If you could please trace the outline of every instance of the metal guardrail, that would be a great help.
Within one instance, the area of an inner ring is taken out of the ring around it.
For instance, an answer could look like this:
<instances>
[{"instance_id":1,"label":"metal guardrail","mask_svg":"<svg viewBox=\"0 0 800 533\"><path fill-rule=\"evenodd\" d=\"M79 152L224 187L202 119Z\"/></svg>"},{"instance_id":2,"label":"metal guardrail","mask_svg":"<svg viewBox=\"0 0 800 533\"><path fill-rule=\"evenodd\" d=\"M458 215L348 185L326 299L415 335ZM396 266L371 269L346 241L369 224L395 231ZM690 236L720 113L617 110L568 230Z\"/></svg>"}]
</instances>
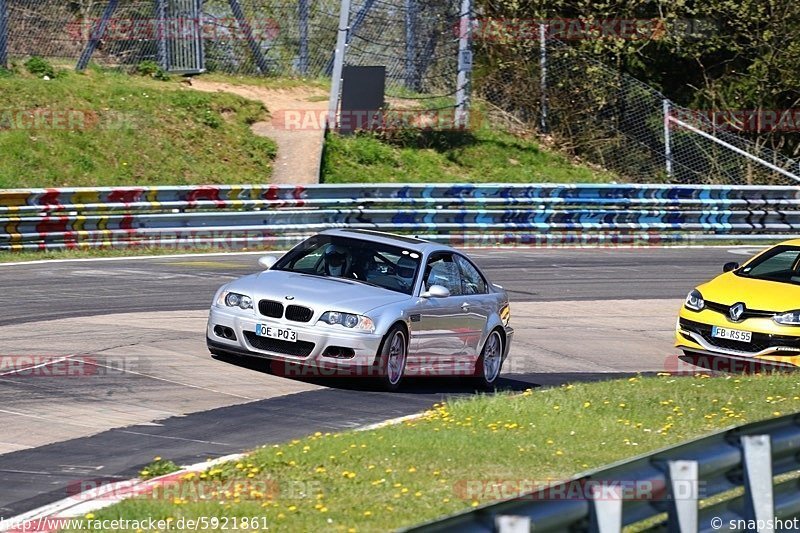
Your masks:
<instances>
[{"instance_id":1,"label":"metal guardrail","mask_svg":"<svg viewBox=\"0 0 800 533\"><path fill-rule=\"evenodd\" d=\"M159 246L189 247L206 245L235 248L291 244L312 233L329 227L351 227L406 232L463 246L474 244L553 244L688 242L699 239L778 239L800 232L800 188L784 187L557 184L425 185L382 184L374 185L338 185L290 186L281 185L89 188L0 190L0 250L94 247Z\"/></svg>"},{"instance_id":2,"label":"metal guardrail","mask_svg":"<svg viewBox=\"0 0 800 533\"><path fill-rule=\"evenodd\" d=\"M798 530L800 519L791 527L783 528L775 520L788 521L800 516L800 413L759 422L751 423L627 461L500 502L487 505L408 529L408 532L428 533L452 531L461 533L486 532L512 533L534 531L548 532L567 531L620 532L623 527L642 525L648 530L665 530L677 532Z\"/></svg>"}]
</instances>

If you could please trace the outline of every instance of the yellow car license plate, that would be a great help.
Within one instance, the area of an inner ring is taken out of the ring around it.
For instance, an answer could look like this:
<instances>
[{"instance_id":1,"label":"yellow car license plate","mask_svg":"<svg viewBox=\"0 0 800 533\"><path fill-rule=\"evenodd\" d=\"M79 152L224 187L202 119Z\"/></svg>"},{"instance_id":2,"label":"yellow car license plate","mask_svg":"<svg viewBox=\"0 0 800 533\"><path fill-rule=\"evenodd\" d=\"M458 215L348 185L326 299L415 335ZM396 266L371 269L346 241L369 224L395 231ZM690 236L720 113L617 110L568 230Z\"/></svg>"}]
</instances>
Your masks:
<instances>
[{"instance_id":1,"label":"yellow car license plate","mask_svg":"<svg viewBox=\"0 0 800 533\"><path fill-rule=\"evenodd\" d=\"M725 328L714 326L712 329L712 336L714 337L746 343L750 343L752 339L752 332L740 330Z\"/></svg>"}]
</instances>

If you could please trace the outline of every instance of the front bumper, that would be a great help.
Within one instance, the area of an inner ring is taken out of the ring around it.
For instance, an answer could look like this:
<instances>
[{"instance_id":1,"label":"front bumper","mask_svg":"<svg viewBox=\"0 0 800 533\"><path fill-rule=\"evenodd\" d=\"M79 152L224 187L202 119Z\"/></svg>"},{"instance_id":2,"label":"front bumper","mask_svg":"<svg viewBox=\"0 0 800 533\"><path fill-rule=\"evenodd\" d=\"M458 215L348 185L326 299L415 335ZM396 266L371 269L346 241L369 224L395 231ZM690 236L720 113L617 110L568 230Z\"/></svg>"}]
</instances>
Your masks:
<instances>
[{"instance_id":1,"label":"front bumper","mask_svg":"<svg viewBox=\"0 0 800 533\"><path fill-rule=\"evenodd\" d=\"M353 367L370 367L375 361L382 339L381 335L346 330L342 327L334 326L317 326L313 323L300 323L286 320L252 316L244 316L214 306L210 310L206 334L209 346L217 351L262 357L274 360L318 366L331 365ZM288 341L275 341L254 335L257 323L294 330L297 334L297 341L293 343ZM352 357L341 358L325 355L327 348L350 348L353 352ZM232 329L235 334L235 340L219 335L215 330L217 326Z\"/></svg>"},{"instance_id":2,"label":"front bumper","mask_svg":"<svg viewBox=\"0 0 800 533\"><path fill-rule=\"evenodd\" d=\"M741 360L749 360L775 363L780 366L800 367L800 327L776 324L771 318L762 317L746 319L740 322L732 322L724 314L708 309L698 312L694 312L682 307L676 326L676 335L675 346L689 352ZM714 338L711 331L714 326L752 332L752 339L750 343Z\"/></svg>"}]
</instances>

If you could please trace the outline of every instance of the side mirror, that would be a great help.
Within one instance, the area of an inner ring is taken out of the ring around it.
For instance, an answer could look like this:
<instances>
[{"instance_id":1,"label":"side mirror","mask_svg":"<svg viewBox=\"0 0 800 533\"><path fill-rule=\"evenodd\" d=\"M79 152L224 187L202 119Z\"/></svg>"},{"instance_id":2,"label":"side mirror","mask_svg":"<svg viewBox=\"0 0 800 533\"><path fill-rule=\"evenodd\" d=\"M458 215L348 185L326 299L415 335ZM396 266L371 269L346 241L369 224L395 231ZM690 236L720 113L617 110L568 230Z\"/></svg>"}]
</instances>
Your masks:
<instances>
[{"instance_id":1,"label":"side mirror","mask_svg":"<svg viewBox=\"0 0 800 533\"><path fill-rule=\"evenodd\" d=\"M735 262L729 262L724 264L723 268L723 272L727 273L728 272L738 269L740 267L739 263Z\"/></svg>"},{"instance_id":2,"label":"side mirror","mask_svg":"<svg viewBox=\"0 0 800 533\"><path fill-rule=\"evenodd\" d=\"M445 298L450 296L450 291L446 287L439 285L433 285L426 291L419 295L423 298Z\"/></svg>"},{"instance_id":3,"label":"side mirror","mask_svg":"<svg viewBox=\"0 0 800 533\"><path fill-rule=\"evenodd\" d=\"M267 255L259 258L257 263L266 270L270 269L277 261L276 257L271 255Z\"/></svg>"}]
</instances>

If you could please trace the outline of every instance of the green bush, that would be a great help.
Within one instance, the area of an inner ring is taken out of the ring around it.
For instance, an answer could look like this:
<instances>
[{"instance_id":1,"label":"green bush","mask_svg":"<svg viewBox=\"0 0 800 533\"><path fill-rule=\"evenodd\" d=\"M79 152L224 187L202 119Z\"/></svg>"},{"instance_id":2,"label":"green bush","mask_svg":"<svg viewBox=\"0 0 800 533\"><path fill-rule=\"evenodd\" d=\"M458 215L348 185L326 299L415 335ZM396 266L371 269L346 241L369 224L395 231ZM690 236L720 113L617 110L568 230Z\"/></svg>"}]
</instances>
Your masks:
<instances>
[{"instance_id":1,"label":"green bush","mask_svg":"<svg viewBox=\"0 0 800 533\"><path fill-rule=\"evenodd\" d=\"M48 62L42 58L37 56L34 56L27 60L25 64L26 69L32 74L42 78L46 76L50 78L56 78L56 72L53 66Z\"/></svg>"},{"instance_id":2,"label":"green bush","mask_svg":"<svg viewBox=\"0 0 800 533\"><path fill-rule=\"evenodd\" d=\"M157 62L150 60L139 62L135 69L136 74L167 82L170 78L168 74L163 70Z\"/></svg>"}]
</instances>

